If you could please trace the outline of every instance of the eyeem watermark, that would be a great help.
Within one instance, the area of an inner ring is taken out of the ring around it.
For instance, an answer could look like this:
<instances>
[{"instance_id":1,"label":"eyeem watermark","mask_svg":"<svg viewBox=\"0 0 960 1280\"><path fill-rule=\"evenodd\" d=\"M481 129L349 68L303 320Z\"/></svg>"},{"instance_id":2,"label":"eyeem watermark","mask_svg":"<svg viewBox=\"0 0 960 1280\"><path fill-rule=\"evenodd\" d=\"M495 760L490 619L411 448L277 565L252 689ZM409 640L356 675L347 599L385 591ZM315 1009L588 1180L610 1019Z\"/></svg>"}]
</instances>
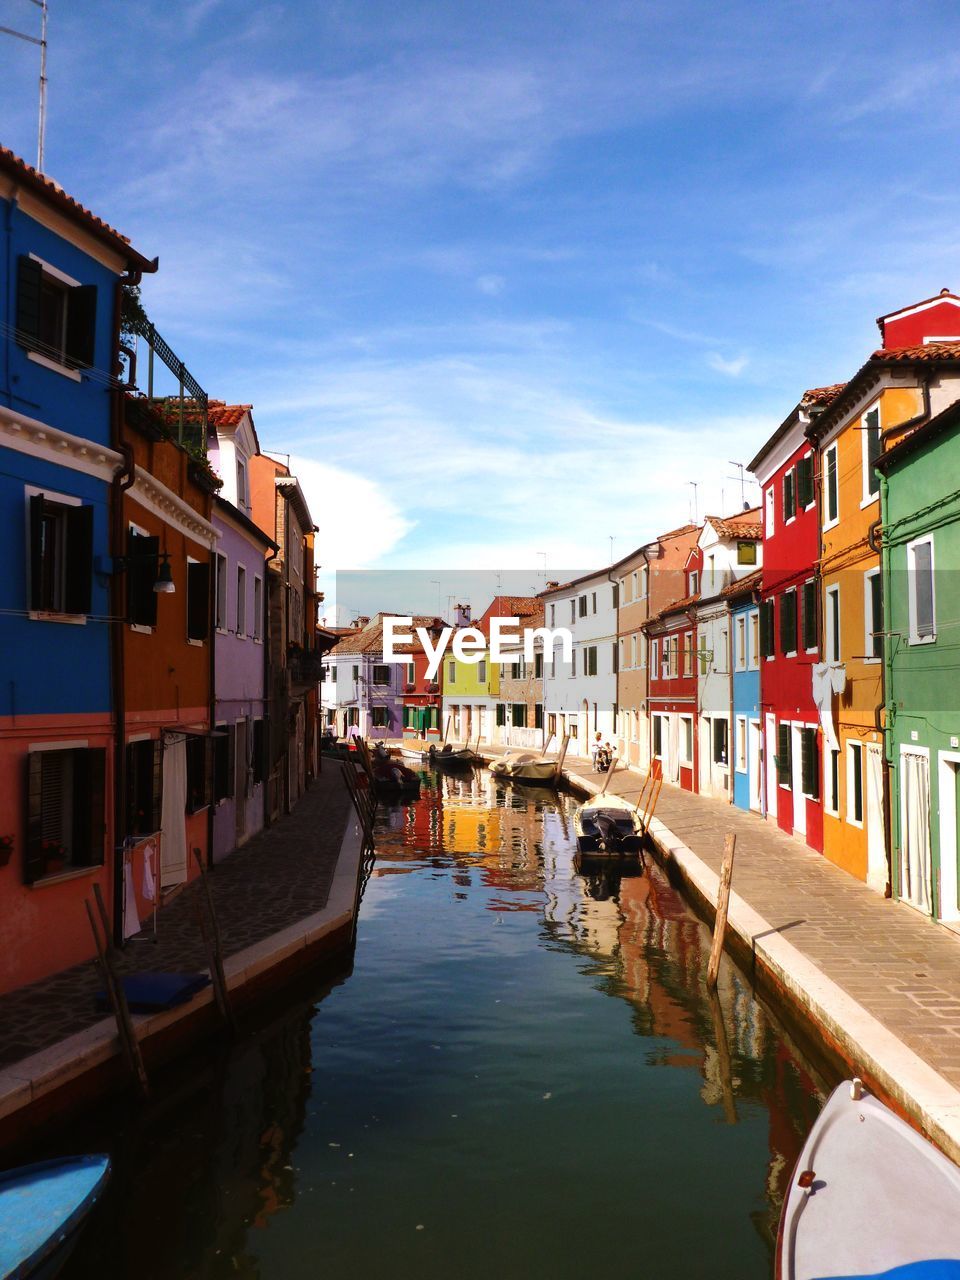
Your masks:
<instances>
[{"instance_id":1,"label":"eyeem watermark","mask_svg":"<svg viewBox=\"0 0 960 1280\"><path fill-rule=\"evenodd\" d=\"M542 650L544 663L553 666L555 647L559 641L562 661L572 662L573 642L571 633L568 628L520 627L520 619L516 617L492 617L489 622L489 638L476 627L469 626L458 628L446 625L439 629L420 626L413 628L413 616L388 615L383 617L383 662L402 664L409 661L411 647L418 641L428 658L427 680L434 679L449 648L454 659L460 662L474 665L487 658L494 663L507 663L516 659L521 645L524 661L532 664L537 650ZM394 646L405 646L400 652Z\"/></svg>"}]
</instances>

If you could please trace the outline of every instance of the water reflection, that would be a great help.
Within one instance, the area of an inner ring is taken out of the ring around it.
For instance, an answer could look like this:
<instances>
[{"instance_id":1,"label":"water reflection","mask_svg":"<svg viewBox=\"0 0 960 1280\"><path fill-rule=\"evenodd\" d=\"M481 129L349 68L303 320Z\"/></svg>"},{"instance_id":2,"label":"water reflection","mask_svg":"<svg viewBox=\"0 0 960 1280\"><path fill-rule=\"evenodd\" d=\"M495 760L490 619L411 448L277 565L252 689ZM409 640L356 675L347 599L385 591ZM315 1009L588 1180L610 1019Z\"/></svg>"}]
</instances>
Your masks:
<instances>
[{"instance_id":1,"label":"water reflection","mask_svg":"<svg viewBox=\"0 0 960 1280\"><path fill-rule=\"evenodd\" d=\"M284 1009L215 1059L185 1065L149 1111L117 1110L76 1132L75 1149L109 1146L118 1168L113 1189L67 1276L297 1280L341 1268L362 1276L580 1276L584 1274L767 1277L785 1182L828 1085L755 999L744 976L725 964L716 996L704 990L710 934L655 865L642 874L595 866L575 872L571 798L515 786L481 771L442 774L424 771L419 801L380 813L377 862L367 889L353 974L328 997L323 987L286 1000Z\"/></svg>"}]
</instances>

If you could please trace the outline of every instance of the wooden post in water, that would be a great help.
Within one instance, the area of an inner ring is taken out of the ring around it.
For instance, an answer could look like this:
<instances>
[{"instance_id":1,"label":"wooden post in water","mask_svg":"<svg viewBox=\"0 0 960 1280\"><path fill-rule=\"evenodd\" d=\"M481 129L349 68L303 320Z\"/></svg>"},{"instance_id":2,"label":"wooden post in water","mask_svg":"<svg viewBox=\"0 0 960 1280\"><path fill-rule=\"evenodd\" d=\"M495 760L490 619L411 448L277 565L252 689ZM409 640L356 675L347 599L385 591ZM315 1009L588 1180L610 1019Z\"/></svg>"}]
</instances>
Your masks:
<instances>
[{"instance_id":1,"label":"wooden post in water","mask_svg":"<svg viewBox=\"0 0 960 1280\"><path fill-rule=\"evenodd\" d=\"M201 885L209 918L209 930L204 915L203 907L199 898L195 899L195 912L207 956L216 1002L224 1023L232 1033L236 1031L222 960L222 938L206 871L199 848L194 847L192 852L199 871Z\"/></svg>"},{"instance_id":2,"label":"wooden post in water","mask_svg":"<svg viewBox=\"0 0 960 1280\"><path fill-rule=\"evenodd\" d=\"M619 756L615 756L608 769L606 777L603 786L598 794L601 796L606 792L608 785L613 774L615 772L616 766L619 760Z\"/></svg>"},{"instance_id":3,"label":"wooden post in water","mask_svg":"<svg viewBox=\"0 0 960 1280\"><path fill-rule=\"evenodd\" d=\"M136 1080L143 1098L149 1097L149 1085L139 1045L120 976L115 968L109 923L99 884L94 883L93 889L103 934L102 940L89 899L85 899L84 903L97 949L98 964L117 1025L121 1048L130 1070Z\"/></svg>"},{"instance_id":4,"label":"wooden post in water","mask_svg":"<svg viewBox=\"0 0 960 1280\"><path fill-rule=\"evenodd\" d=\"M551 733L546 739L540 754L541 759L545 756L550 744L552 740L555 735Z\"/></svg>"},{"instance_id":5,"label":"wooden post in water","mask_svg":"<svg viewBox=\"0 0 960 1280\"><path fill-rule=\"evenodd\" d=\"M707 988L712 991L716 988L726 927L736 840L735 833L728 833L725 838L723 859L722 863L712 946L707 973Z\"/></svg>"},{"instance_id":6,"label":"wooden post in water","mask_svg":"<svg viewBox=\"0 0 960 1280\"><path fill-rule=\"evenodd\" d=\"M569 735L565 735L562 742L561 747L556 763L554 773L554 780L557 781L561 778L563 765L569 742Z\"/></svg>"}]
</instances>

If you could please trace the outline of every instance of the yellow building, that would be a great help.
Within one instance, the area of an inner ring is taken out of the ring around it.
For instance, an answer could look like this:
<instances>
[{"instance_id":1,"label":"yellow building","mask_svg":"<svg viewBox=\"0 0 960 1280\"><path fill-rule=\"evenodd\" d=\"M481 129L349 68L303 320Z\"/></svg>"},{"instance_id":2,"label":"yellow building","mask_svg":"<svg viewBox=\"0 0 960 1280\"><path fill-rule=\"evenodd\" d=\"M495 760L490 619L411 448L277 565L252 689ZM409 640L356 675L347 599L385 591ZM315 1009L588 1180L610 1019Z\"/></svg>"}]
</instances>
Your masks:
<instances>
[{"instance_id":1,"label":"yellow building","mask_svg":"<svg viewBox=\"0 0 960 1280\"><path fill-rule=\"evenodd\" d=\"M448 654L443 661L443 700L442 727L448 741L467 743L480 737L481 741L489 742L491 737L496 699L499 693L500 675L498 666L490 661L489 650L470 656L480 658L475 662L466 663Z\"/></svg>"},{"instance_id":2,"label":"yellow building","mask_svg":"<svg viewBox=\"0 0 960 1280\"><path fill-rule=\"evenodd\" d=\"M818 486L820 517L820 665L814 669L829 715L822 715L821 754L825 857L883 893L889 880L885 823L886 801L883 736L883 611L878 543L880 481L873 464L908 429L953 401L960 393L960 367L955 346L945 352L946 344L929 343L907 348L887 348L877 351L807 430L818 446Z\"/></svg>"}]
</instances>

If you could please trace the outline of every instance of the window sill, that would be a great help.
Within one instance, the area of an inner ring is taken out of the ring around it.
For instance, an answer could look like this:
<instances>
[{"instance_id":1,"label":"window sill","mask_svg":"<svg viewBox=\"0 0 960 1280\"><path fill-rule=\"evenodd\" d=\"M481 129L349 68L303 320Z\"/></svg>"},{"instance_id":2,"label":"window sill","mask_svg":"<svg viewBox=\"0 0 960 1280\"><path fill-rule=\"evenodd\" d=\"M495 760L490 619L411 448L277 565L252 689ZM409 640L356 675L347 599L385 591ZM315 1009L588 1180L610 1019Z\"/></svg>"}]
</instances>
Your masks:
<instances>
[{"instance_id":1,"label":"window sill","mask_svg":"<svg viewBox=\"0 0 960 1280\"><path fill-rule=\"evenodd\" d=\"M875 503L879 502L879 490L877 494L865 496L860 503L860 509L864 510Z\"/></svg>"},{"instance_id":2,"label":"window sill","mask_svg":"<svg viewBox=\"0 0 960 1280\"><path fill-rule=\"evenodd\" d=\"M908 641L909 646L921 646L935 643L937 638L935 634L931 636L921 637L911 636Z\"/></svg>"},{"instance_id":3,"label":"window sill","mask_svg":"<svg viewBox=\"0 0 960 1280\"><path fill-rule=\"evenodd\" d=\"M203 648L205 641L188 637L187 642L188 646Z\"/></svg>"},{"instance_id":4,"label":"window sill","mask_svg":"<svg viewBox=\"0 0 960 1280\"><path fill-rule=\"evenodd\" d=\"M67 365L42 355L29 349L26 353L29 360L45 368L55 372L69 379L78 383L83 380L80 372Z\"/></svg>"},{"instance_id":5,"label":"window sill","mask_svg":"<svg viewBox=\"0 0 960 1280\"><path fill-rule=\"evenodd\" d=\"M93 866L76 868L39 879L27 887L34 889L44 888L89 876L103 870L103 863Z\"/></svg>"},{"instance_id":6,"label":"window sill","mask_svg":"<svg viewBox=\"0 0 960 1280\"><path fill-rule=\"evenodd\" d=\"M154 627L142 624L131 623L129 625L129 631L139 634L148 635L153 635Z\"/></svg>"},{"instance_id":7,"label":"window sill","mask_svg":"<svg viewBox=\"0 0 960 1280\"><path fill-rule=\"evenodd\" d=\"M30 611L29 616L32 621L51 622L72 625L85 625L87 621L87 614L71 614L58 612L36 611Z\"/></svg>"}]
</instances>

